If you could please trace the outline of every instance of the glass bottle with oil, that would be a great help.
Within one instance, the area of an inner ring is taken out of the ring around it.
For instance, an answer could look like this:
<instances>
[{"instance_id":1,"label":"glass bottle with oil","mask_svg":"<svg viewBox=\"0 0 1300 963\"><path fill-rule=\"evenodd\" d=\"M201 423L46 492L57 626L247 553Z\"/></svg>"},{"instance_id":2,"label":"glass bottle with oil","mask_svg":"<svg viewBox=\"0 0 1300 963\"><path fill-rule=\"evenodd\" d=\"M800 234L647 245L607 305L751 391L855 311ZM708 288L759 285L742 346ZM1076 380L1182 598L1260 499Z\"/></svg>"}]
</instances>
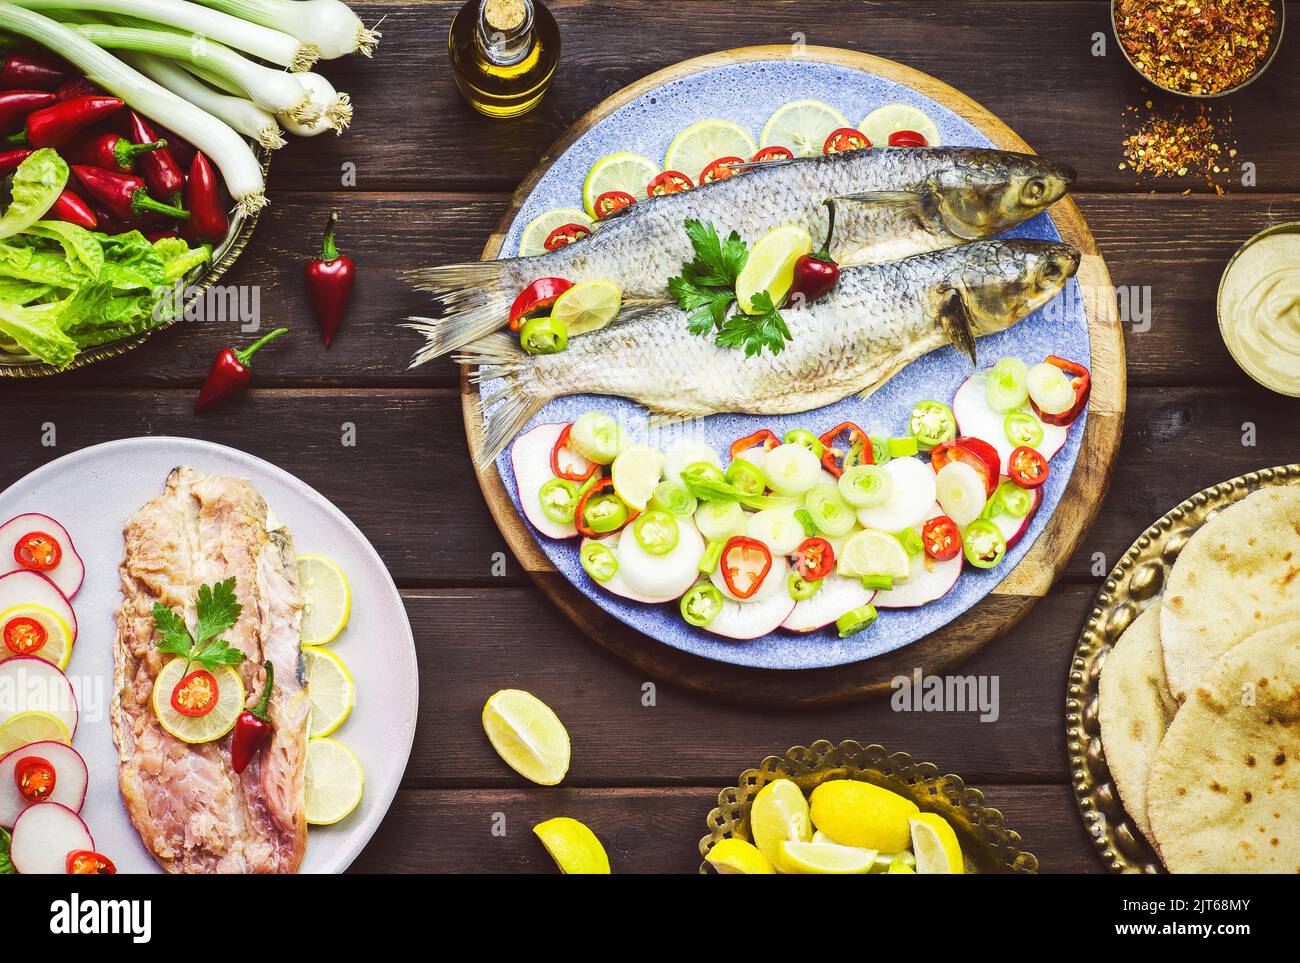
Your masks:
<instances>
[{"instance_id":1,"label":"glass bottle with oil","mask_svg":"<svg viewBox=\"0 0 1300 963\"><path fill-rule=\"evenodd\" d=\"M455 17L448 36L449 55L457 86L470 105L487 116L504 118L522 115L537 105L551 83L560 55L560 39L558 27L551 13L537 0L470 0Z\"/></svg>"}]
</instances>

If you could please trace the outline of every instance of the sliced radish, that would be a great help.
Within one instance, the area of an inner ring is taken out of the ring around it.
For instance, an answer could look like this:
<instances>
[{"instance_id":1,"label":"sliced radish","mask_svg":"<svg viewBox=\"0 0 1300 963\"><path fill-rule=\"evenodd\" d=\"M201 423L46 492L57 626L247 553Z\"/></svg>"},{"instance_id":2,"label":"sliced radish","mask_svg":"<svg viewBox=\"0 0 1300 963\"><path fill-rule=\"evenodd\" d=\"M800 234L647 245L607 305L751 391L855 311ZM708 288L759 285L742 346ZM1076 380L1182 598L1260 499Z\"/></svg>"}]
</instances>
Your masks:
<instances>
[{"instance_id":1,"label":"sliced radish","mask_svg":"<svg viewBox=\"0 0 1300 963\"><path fill-rule=\"evenodd\" d=\"M538 531L551 538L564 539L576 537L578 533L574 523L558 523L547 517L542 509L539 494L542 485L554 476L550 464L551 452L566 424L560 423L538 425L517 438L511 450L511 458L520 504L525 516Z\"/></svg>"},{"instance_id":2,"label":"sliced radish","mask_svg":"<svg viewBox=\"0 0 1300 963\"><path fill-rule=\"evenodd\" d=\"M774 597L783 597L790 602L788 581L791 569L787 559L783 556L774 555L772 564L767 574L751 596L742 600L730 591L722 574L721 565L717 566L710 575L710 580L727 599L742 605L748 605L767 602Z\"/></svg>"},{"instance_id":3,"label":"sliced radish","mask_svg":"<svg viewBox=\"0 0 1300 963\"><path fill-rule=\"evenodd\" d=\"M937 499L943 513L947 514L960 527L965 527L982 513L987 501L987 490L984 480L976 470L967 463L952 461L942 466L936 476L936 491Z\"/></svg>"},{"instance_id":4,"label":"sliced radish","mask_svg":"<svg viewBox=\"0 0 1300 963\"><path fill-rule=\"evenodd\" d=\"M30 606L40 606L53 612L63 620L71 631L70 645L76 642L78 628L76 615L72 605L55 584L43 574L26 570L19 570L0 575L0 631L7 620L6 614L12 610ZM0 663L15 657L14 653L0 641Z\"/></svg>"},{"instance_id":5,"label":"sliced radish","mask_svg":"<svg viewBox=\"0 0 1300 963\"><path fill-rule=\"evenodd\" d=\"M927 518L936 497L935 475L928 464L913 456L893 458L883 467L893 481L893 490L884 505L861 509L857 513L859 524L866 528L876 528L894 532L914 526Z\"/></svg>"},{"instance_id":6,"label":"sliced radish","mask_svg":"<svg viewBox=\"0 0 1300 963\"><path fill-rule=\"evenodd\" d=\"M833 623L842 615L864 605L871 604L877 593L862 586L861 580L833 573L824 579L820 590L812 597L797 602L794 609L782 623L782 627L791 631L803 633L815 631Z\"/></svg>"},{"instance_id":7,"label":"sliced radish","mask_svg":"<svg viewBox=\"0 0 1300 963\"><path fill-rule=\"evenodd\" d=\"M1033 503L1028 513L1022 517L1018 517L1002 512L996 514L990 519L999 529L1006 540L1008 550L1013 547L1022 538L1034 516L1043 498L1041 489L1033 489L1031 493L1033 497Z\"/></svg>"},{"instance_id":8,"label":"sliced radish","mask_svg":"<svg viewBox=\"0 0 1300 963\"><path fill-rule=\"evenodd\" d=\"M765 471L765 467L768 450L760 444L737 454L735 460L742 460L746 461L761 471Z\"/></svg>"},{"instance_id":9,"label":"sliced radish","mask_svg":"<svg viewBox=\"0 0 1300 963\"><path fill-rule=\"evenodd\" d=\"M802 523L795 516L793 508L773 508L759 511L748 516L747 535L765 544L774 557L788 555L794 552L806 537Z\"/></svg>"},{"instance_id":10,"label":"sliced radish","mask_svg":"<svg viewBox=\"0 0 1300 963\"><path fill-rule=\"evenodd\" d=\"M994 446L1001 459L1001 472L1008 472L1010 455L1017 446L1006 437L1005 422L1007 414L993 411L988 405L986 396L987 368L974 374L958 388L952 404L960 435L976 437ZM1044 457L1050 459L1064 446L1068 433L1068 428L1043 423L1029 408L1019 410L1040 421L1044 431L1043 437L1035 447Z\"/></svg>"},{"instance_id":11,"label":"sliced radish","mask_svg":"<svg viewBox=\"0 0 1300 963\"><path fill-rule=\"evenodd\" d=\"M29 757L37 757L48 762L55 770L55 787L46 801L62 804L79 813L84 802L88 783L88 770L82 757L75 749L58 742L42 741L12 751L0 760L0 826L12 828L19 815L33 805L19 792L15 774L19 762Z\"/></svg>"},{"instance_id":12,"label":"sliced radish","mask_svg":"<svg viewBox=\"0 0 1300 963\"><path fill-rule=\"evenodd\" d=\"M946 561L937 561L924 554L912 557L910 575L906 581L896 583L892 589L877 593L873 604L878 608L909 608L919 606L944 596L956 583L963 568L962 556L959 552L954 558ZM935 503L926 514L926 520L944 514L941 504ZM913 527L919 537L924 526L922 522Z\"/></svg>"},{"instance_id":13,"label":"sliced radish","mask_svg":"<svg viewBox=\"0 0 1300 963\"><path fill-rule=\"evenodd\" d=\"M737 640L748 640L764 636L777 630L791 614L796 604L786 591L784 598L779 594L772 594L755 603L743 603L724 598L721 610L705 630L713 634Z\"/></svg>"},{"instance_id":14,"label":"sliced radish","mask_svg":"<svg viewBox=\"0 0 1300 963\"><path fill-rule=\"evenodd\" d=\"M593 579L594 584L598 585L615 595L634 601L647 604L658 604L673 601L679 596L648 597L634 592L628 585L624 578L620 564L611 578L603 583ZM617 560L618 554L617 550L622 533L615 533L597 542L612 550ZM580 551L592 540L583 538Z\"/></svg>"},{"instance_id":15,"label":"sliced radish","mask_svg":"<svg viewBox=\"0 0 1300 963\"><path fill-rule=\"evenodd\" d=\"M618 572L631 592L649 598L668 600L680 597L694 584L699 574L698 567L705 551L704 539L690 518L678 518L678 542L670 551L661 555L654 555L645 550L630 531L623 531L615 552L618 563Z\"/></svg>"},{"instance_id":16,"label":"sliced radish","mask_svg":"<svg viewBox=\"0 0 1300 963\"><path fill-rule=\"evenodd\" d=\"M50 713L64 723L70 735L75 734L78 718L77 700L72 686L65 674L52 664L34 656L18 656L0 663L0 725L16 714L27 711L41 711Z\"/></svg>"},{"instance_id":17,"label":"sliced radish","mask_svg":"<svg viewBox=\"0 0 1300 963\"><path fill-rule=\"evenodd\" d=\"M15 549L21 539L30 533L43 532L58 541L62 557L56 566L42 573L50 579L68 599L74 597L82 585L85 573L84 562L76 550L70 535L60 523L47 515L36 513L29 513L14 517L0 526L0 574L15 571L34 571L21 565L15 557Z\"/></svg>"},{"instance_id":18,"label":"sliced radish","mask_svg":"<svg viewBox=\"0 0 1300 963\"><path fill-rule=\"evenodd\" d=\"M26 808L14 823L11 844L11 861L19 874L63 875L67 873L67 857L73 852L95 849L94 841L83 820L71 809L58 803L46 802Z\"/></svg>"}]
</instances>

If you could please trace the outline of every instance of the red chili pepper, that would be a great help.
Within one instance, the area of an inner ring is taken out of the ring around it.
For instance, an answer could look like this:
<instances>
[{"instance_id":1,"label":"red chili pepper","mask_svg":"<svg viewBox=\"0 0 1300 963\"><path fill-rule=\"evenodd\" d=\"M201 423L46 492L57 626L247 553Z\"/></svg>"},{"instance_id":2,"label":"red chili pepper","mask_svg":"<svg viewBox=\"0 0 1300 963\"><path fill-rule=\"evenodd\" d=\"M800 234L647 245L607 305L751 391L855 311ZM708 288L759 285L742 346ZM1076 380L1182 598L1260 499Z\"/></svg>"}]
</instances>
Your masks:
<instances>
[{"instance_id":1,"label":"red chili pepper","mask_svg":"<svg viewBox=\"0 0 1300 963\"><path fill-rule=\"evenodd\" d=\"M765 162L779 160L786 160L793 159L794 155L790 149L780 146L770 146L760 150L751 158L752 162Z\"/></svg>"},{"instance_id":2,"label":"red chili pepper","mask_svg":"<svg viewBox=\"0 0 1300 963\"><path fill-rule=\"evenodd\" d=\"M518 331L525 316L541 308L549 306L562 294L573 286L573 282L557 277L539 278L531 283L517 296L509 312L509 326L511 331Z\"/></svg>"},{"instance_id":3,"label":"red chili pepper","mask_svg":"<svg viewBox=\"0 0 1300 963\"><path fill-rule=\"evenodd\" d=\"M740 454L754 447L761 445L765 450L769 450L781 444L781 440L769 429L761 429L734 442L730 448L730 454L731 460L735 460Z\"/></svg>"},{"instance_id":4,"label":"red chili pepper","mask_svg":"<svg viewBox=\"0 0 1300 963\"><path fill-rule=\"evenodd\" d=\"M54 103L27 116L26 123L27 138L31 145L38 148L45 147L61 148L71 142L84 130L106 119L124 107L124 102L116 97L89 95Z\"/></svg>"},{"instance_id":5,"label":"red chili pepper","mask_svg":"<svg viewBox=\"0 0 1300 963\"><path fill-rule=\"evenodd\" d=\"M219 352L211 367L195 403L195 413L202 412L227 399L245 387L250 382L251 374L248 364L251 357L265 345L287 332L288 328L277 328L248 347L240 351L226 346Z\"/></svg>"},{"instance_id":6,"label":"red chili pepper","mask_svg":"<svg viewBox=\"0 0 1300 963\"><path fill-rule=\"evenodd\" d=\"M185 205L189 212L189 219L183 226L182 234L193 239L216 244L225 239L230 227L230 218L222 197L221 182L208 160L202 153L196 153L191 166L184 193Z\"/></svg>"},{"instance_id":7,"label":"red chili pepper","mask_svg":"<svg viewBox=\"0 0 1300 963\"><path fill-rule=\"evenodd\" d=\"M327 219L320 258L309 261L303 268L309 300L324 337L324 344L329 348L339 328L351 295L355 276L354 262L338 252L334 236L338 213L332 211Z\"/></svg>"},{"instance_id":8,"label":"red chili pepper","mask_svg":"<svg viewBox=\"0 0 1300 963\"><path fill-rule=\"evenodd\" d=\"M848 452L858 445L862 448L862 464L874 464L874 456L867 434L855 424L850 422L843 422L819 438L823 446L822 463L824 468L839 479L844 473L841 456L847 457ZM849 447L842 450L835 447L835 442L841 434L848 434Z\"/></svg>"},{"instance_id":9,"label":"red chili pepper","mask_svg":"<svg viewBox=\"0 0 1300 963\"><path fill-rule=\"evenodd\" d=\"M145 230L140 233L151 243L155 243L160 240L180 237L179 231L169 228L159 228L161 229Z\"/></svg>"},{"instance_id":10,"label":"red chili pepper","mask_svg":"<svg viewBox=\"0 0 1300 963\"><path fill-rule=\"evenodd\" d=\"M108 96L108 94L95 84L84 77L78 77L64 83L55 90L56 101L60 102L87 96Z\"/></svg>"},{"instance_id":11,"label":"red chili pepper","mask_svg":"<svg viewBox=\"0 0 1300 963\"><path fill-rule=\"evenodd\" d=\"M570 446L570 439L572 427L571 422L563 428L551 452L550 461L552 472L555 476L578 483L586 482L600 468L597 463L591 462L586 471L579 473L567 470L562 467L560 461L560 453Z\"/></svg>"},{"instance_id":12,"label":"red chili pepper","mask_svg":"<svg viewBox=\"0 0 1300 963\"><path fill-rule=\"evenodd\" d=\"M181 208L161 202L149 196L144 179L136 175L90 166L73 164L71 169L93 200L98 204L113 218L128 223L136 220L146 213L155 213L170 219L181 219L190 217L189 212Z\"/></svg>"},{"instance_id":13,"label":"red chili pepper","mask_svg":"<svg viewBox=\"0 0 1300 963\"><path fill-rule=\"evenodd\" d=\"M963 462L975 470L983 482L988 496L992 496L996 490L1000 479L1000 456L993 446L976 437L968 436L958 436L953 441L939 444L931 452L931 465L936 473L948 463L954 461Z\"/></svg>"},{"instance_id":14,"label":"red chili pepper","mask_svg":"<svg viewBox=\"0 0 1300 963\"><path fill-rule=\"evenodd\" d=\"M823 150L824 154L828 155L850 150L868 148L872 146L868 138L859 131L853 128L845 127L833 131L826 139Z\"/></svg>"},{"instance_id":15,"label":"red chili pepper","mask_svg":"<svg viewBox=\"0 0 1300 963\"><path fill-rule=\"evenodd\" d=\"M91 230L97 229L100 224L98 216L86 201L70 189L65 189L47 212L43 215L44 219L67 222Z\"/></svg>"},{"instance_id":16,"label":"red chili pepper","mask_svg":"<svg viewBox=\"0 0 1300 963\"><path fill-rule=\"evenodd\" d=\"M31 531L20 537L13 548L13 558L20 567L37 572L47 572L57 567L62 560L62 549L58 540L48 533L41 531Z\"/></svg>"},{"instance_id":17,"label":"red chili pepper","mask_svg":"<svg viewBox=\"0 0 1300 963\"><path fill-rule=\"evenodd\" d=\"M82 138L64 151L63 156L73 163L130 173L136 168L136 156L164 148L166 141L157 141L135 144L118 134L111 132L105 132Z\"/></svg>"},{"instance_id":18,"label":"red chili pepper","mask_svg":"<svg viewBox=\"0 0 1300 963\"><path fill-rule=\"evenodd\" d=\"M269 660L263 663L266 674L263 695L256 707L242 711L237 718L230 746L232 767L236 773L242 773L254 756L270 736L273 730L268 713L269 702L273 691L274 681L273 665Z\"/></svg>"},{"instance_id":19,"label":"red chili pepper","mask_svg":"<svg viewBox=\"0 0 1300 963\"><path fill-rule=\"evenodd\" d=\"M149 151L138 159L139 169L151 192L157 197L171 197L184 189L185 176L170 147L171 141L158 135L145 118L135 111L129 111L129 118L131 139L138 148ZM146 145L159 145L152 149L147 149Z\"/></svg>"},{"instance_id":20,"label":"red chili pepper","mask_svg":"<svg viewBox=\"0 0 1300 963\"><path fill-rule=\"evenodd\" d=\"M214 676L205 669L199 669L191 672L180 680L174 687L169 701L173 709L182 715L195 718L205 716L215 708L220 697L218 684Z\"/></svg>"},{"instance_id":21,"label":"red chili pepper","mask_svg":"<svg viewBox=\"0 0 1300 963\"><path fill-rule=\"evenodd\" d=\"M728 590L739 599L748 599L755 594L771 569L773 561L771 552L763 542L747 536L734 536L724 545L720 565L721 573Z\"/></svg>"},{"instance_id":22,"label":"red chili pepper","mask_svg":"<svg viewBox=\"0 0 1300 963\"><path fill-rule=\"evenodd\" d=\"M594 209L597 220L604 219L635 203L636 199L629 193L615 190L603 193L597 197L594 203Z\"/></svg>"},{"instance_id":23,"label":"red chili pepper","mask_svg":"<svg viewBox=\"0 0 1300 963\"><path fill-rule=\"evenodd\" d=\"M946 515L940 515L926 521L923 527L921 537L925 552L935 561L945 561L954 558L962 549L962 539L960 530L953 519Z\"/></svg>"},{"instance_id":24,"label":"red chili pepper","mask_svg":"<svg viewBox=\"0 0 1300 963\"><path fill-rule=\"evenodd\" d=\"M695 186L690 178L683 173L673 170L668 170L656 175L648 184L646 193L648 197L664 196L690 190Z\"/></svg>"},{"instance_id":25,"label":"red chili pepper","mask_svg":"<svg viewBox=\"0 0 1300 963\"><path fill-rule=\"evenodd\" d=\"M30 803L39 803L49 798L58 782L55 768L47 759L37 756L27 756L19 759L14 770L14 778L17 790L24 800Z\"/></svg>"},{"instance_id":26,"label":"red chili pepper","mask_svg":"<svg viewBox=\"0 0 1300 963\"><path fill-rule=\"evenodd\" d=\"M1045 457L1035 449L1025 446L1019 446L1013 450L1008 460L1008 476L1019 487L1032 490L1043 485L1049 476L1049 466Z\"/></svg>"},{"instance_id":27,"label":"red chili pepper","mask_svg":"<svg viewBox=\"0 0 1300 963\"><path fill-rule=\"evenodd\" d=\"M55 103L55 95L49 92L33 90L0 90L0 136L7 136L23 130L29 116Z\"/></svg>"},{"instance_id":28,"label":"red chili pepper","mask_svg":"<svg viewBox=\"0 0 1300 963\"><path fill-rule=\"evenodd\" d=\"M1090 372L1086 367L1058 356L1050 356L1045 359L1046 363L1054 365L1070 376L1075 392L1075 401L1067 411L1056 414L1045 413L1031 400L1032 409L1044 423L1062 427L1067 426L1075 420L1087 405L1090 395Z\"/></svg>"},{"instance_id":29,"label":"red chili pepper","mask_svg":"<svg viewBox=\"0 0 1300 963\"><path fill-rule=\"evenodd\" d=\"M546 251L553 251L585 238L591 234L591 230L587 226L575 223L569 223L556 228L549 233L543 244Z\"/></svg>"},{"instance_id":30,"label":"red chili pepper","mask_svg":"<svg viewBox=\"0 0 1300 963\"><path fill-rule=\"evenodd\" d=\"M20 89L53 91L66 81L68 71L63 63L40 53L27 51L13 51L5 55L0 67L0 89Z\"/></svg>"},{"instance_id":31,"label":"red chili pepper","mask_svg":"<svg viewBox=\"0 0 1300 963\"><path fill-rule=\"evenodd\" d=\"M12 654L20 656L30 655L40 650L48 639L48 632L41 623L31 617L19 616L6 621L2 631L5 648Z\"/></svg>"},{"instance_id":32,"label":"red chili pepper","mask_svg":"<svg viewBox=\"0 0 1300 963\"><path fill-rule=\"evenodd\" d=\"M794 566L798 574L807 581L815 581L828 576L835 566L835 552L830 542L820 537L811 537L804 540L797 548Z\"/></svg>"},{"instance_id":33,"label":"red chili pepper","mask_svg":"<svg viewBox=\"0 0 1300 963\"><path fill-rule=\"evenodd\" d=\"M89 850L78 850L68 854L66 866L67 874L76 875L109 875L117 873L115 865L105 856L97 852Z\"/></svg>"},{"instance_id":34,"label":"red chili pepper","mask_svg":"<svg viewBox=\"0 0 1300 963\"><path fill-rule=\"evenodd\" d=\"M605 494L607 489L613 494L613 480L609 476L589 487L581 494L575 509L575 526L579 534L586 538L594 540L602 539L622 530L639 516L640 512L628 507L628 515L621 525L608 531L598 532L588 526L584 517L588 503L595 497Z\"/></svg>"},{"instance_id":35,"label":"red chili pepper","mask_svg":"<svg viewBox=\"0 0 1300 963\"><path fill-rule=\"evenodd\" d=\"M887 142L890 147L924 148L929 146L925 137L916 131L906 130L900 130L890 134Z\"/></svg>"},{"instance_id":36,"label":"red chili pepper","mask_svg":"<svg viewBox=\"0 0 1300 963\"><path fill-rule=\"evenodd\" d=\"M26 148L21 148L5 151L0 151L0 177L6 176L14 172L35 150Z\"/></svg>"}]
</instances>

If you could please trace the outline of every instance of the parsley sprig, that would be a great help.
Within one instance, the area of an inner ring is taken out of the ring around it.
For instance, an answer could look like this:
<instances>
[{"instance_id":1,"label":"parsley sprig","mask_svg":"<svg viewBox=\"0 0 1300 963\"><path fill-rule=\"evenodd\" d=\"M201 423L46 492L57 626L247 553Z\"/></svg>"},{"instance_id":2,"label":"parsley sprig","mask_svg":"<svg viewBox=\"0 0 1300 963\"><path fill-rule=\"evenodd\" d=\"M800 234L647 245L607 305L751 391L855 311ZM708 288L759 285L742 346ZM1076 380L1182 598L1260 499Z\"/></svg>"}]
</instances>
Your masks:
<instances>
[{"instance_id":1,"label":"parsley sprig","mask_svg":"<svg viewBox=\"0 0 1300 963\"><path fill-rule=\"evenodd\" d=\"M682 274L669 279L669 289L681 309L688 313L688 330L696 336L714 335L714 342L724 348L743 349L748 357L758 355L765 349L777 354L791 338L791 333L768 293L760 291L752 300L755 314L733 309L737 304L736 281L748 258L749 249L735 230L722 239L713 225L690 219L683 223L694 250L694 259L683 265Z\"/></svg>"},{"instance_id":2,"label":"parsley sprig","mask_svg":"<svg viewBox=\"0 0 1300 963\"><path fill-rule=\"evenodd\" d=\"M153 607L154 626L159 635L156 646L159 651L186 659L185 673L195 661L212 671L215 667L239 665L245 658L245 654L218 637L235 624L243 608L235 597L235 576L213 585L200 585L195 601L196 615L196 628L192 636L183 615L158 602Z\"/></svg>"}]
</instances>

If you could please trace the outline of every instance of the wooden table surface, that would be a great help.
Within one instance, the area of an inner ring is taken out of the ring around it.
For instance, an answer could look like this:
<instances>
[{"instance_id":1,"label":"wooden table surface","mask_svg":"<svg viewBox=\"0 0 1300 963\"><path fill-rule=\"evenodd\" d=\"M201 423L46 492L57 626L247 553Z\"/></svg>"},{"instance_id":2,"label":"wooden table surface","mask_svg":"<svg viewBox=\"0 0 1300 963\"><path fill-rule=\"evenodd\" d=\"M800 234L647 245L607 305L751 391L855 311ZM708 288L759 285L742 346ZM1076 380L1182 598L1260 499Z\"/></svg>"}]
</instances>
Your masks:
<instances>
[{"instance_id":1,"label":"wooden table surface","mask_svg":"<svg viewBox=\"0 0 1300 963\"><path fill-rule=\"evenodd\" d=\"M256 391L206 418L192 415L193 396L217 348L241 337L234 324L181 323L128 356L44 382L0 382L6 455L0 488L59 455L110 439L157 433L199 437L243 449L278 464L330 497L370 537L402 591L416 636L421 674L421 719L402 792L355 871L553 872L553 865L529 830L540 819L567 814L588 823L607 844L615 872L691 872L715 794L763 757L815 739L875 741L959 773L984 790L1048 872L1101 872L1074 806L1065 756L1063 714L1070 653L1103 576L1148 524L1189 493L1251 469L1295 461L1299 403L1268 393L1238 371L1218 337L1213 300L1223 264L1241 242L1267 224L1300 218L1300 47L1291 39L1263 80L1221 104L1233 113L1240 160L1255 165L1258 183L1217 198L1194 180L1140 186L1120 166L1125 107L1150 98L1112 41L1106 0L983 0L704 2L554 0L565 48L554 88L534 114L508 123L481 119L459 100L447 64L445 33L461 1L355 4L367 23L385 17L378 57L328 63L324 71L353 96L358 118L347 135L294 142L273 159L269 209L226 283L259 286L263 321L297 329L257 359ZM523 576L491 521L471 472L451 363L405 370L417 339L397 323L425 307L395 276L400 269L476 257L513 189L550 143L582 113L627 83L681 59L736 46L799 40L895 58L948 82L992 110L1039 151L1078 167L1077 199L1120 287L1149 287L1149 323L1128 329L1129 413L1121 457L1100 515L1062 581L1012 633L988 646L960 670L1000 681L1000 718L982 724L974 713L903 714L882 700L814 711L775 711L708 700L644 678L581 637ZM506 686L528 689L554 707L573 737L573 768L560 789L528 785L496 759L478 719L485 697ZM324 215L341 211L340 245L356 260L361 279L347 326L329 354L319 344L303 298L300 263L313 254ZM382 713L363 693L356 711ZM347 425L355 426L356 445L341 444ZM504 814L506 834L493 834L497 813ZM57 445L41 444L54 424Z\"/></svg>"}]
</instances>

